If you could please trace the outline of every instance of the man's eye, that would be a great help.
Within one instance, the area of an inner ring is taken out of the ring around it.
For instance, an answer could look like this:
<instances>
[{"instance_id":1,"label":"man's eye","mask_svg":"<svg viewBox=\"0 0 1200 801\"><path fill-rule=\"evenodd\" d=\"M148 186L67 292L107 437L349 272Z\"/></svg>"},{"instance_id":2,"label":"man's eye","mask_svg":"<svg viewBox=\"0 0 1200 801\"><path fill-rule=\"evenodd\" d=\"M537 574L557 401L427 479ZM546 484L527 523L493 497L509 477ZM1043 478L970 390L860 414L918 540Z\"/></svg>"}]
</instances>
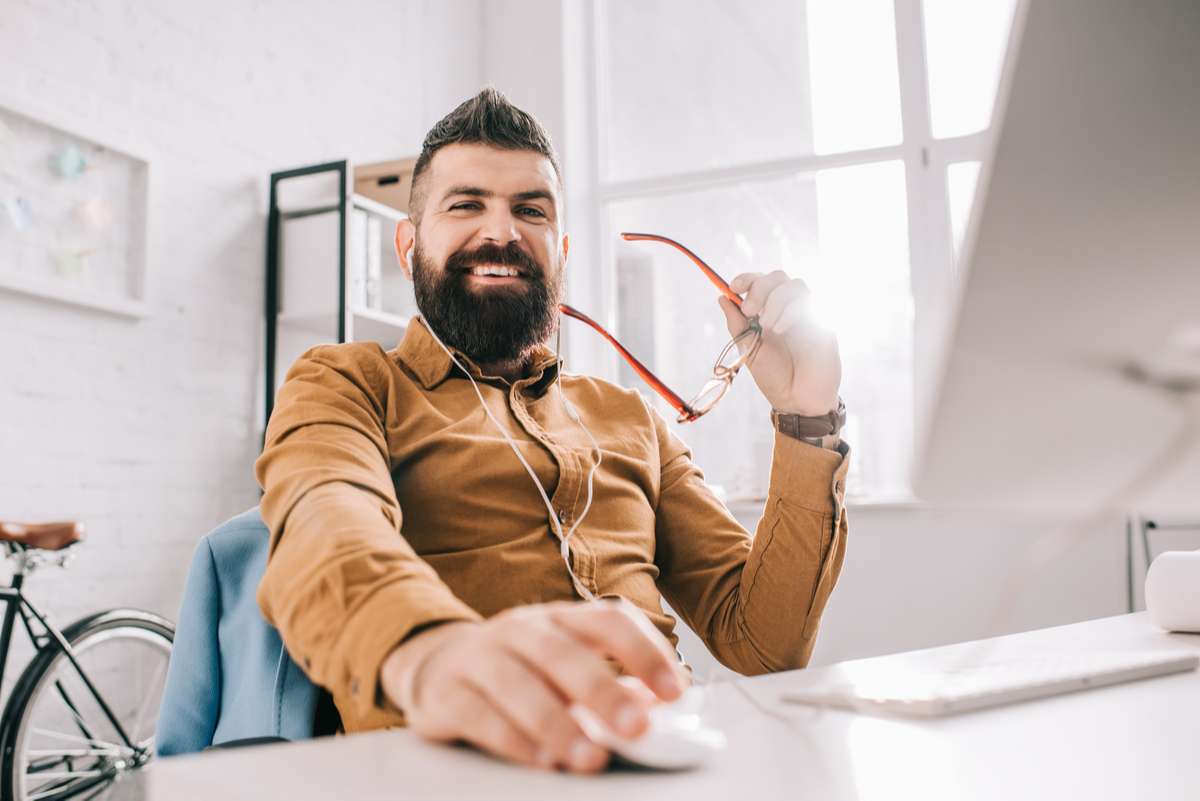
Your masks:
<instances>
[{"instance_id":1,"label":"man's eye","mask_svg":"<svg viewBox=\"0 0 1200 801\"><path fill-rule=\"evenodd\" d=\"M454 210L466 208L478 208L479 204L475 202L462 202L454 205L450 207L450 210Z\"/></svg>"},{"instance_id":2,"label":"man's eye","mask_svg":"<svg viewBox=\"0 0 1200 801\"><path fill-rule=\"evenodd\" d=\"M523 212L532 212L534 216L541 217L547 216L539 209L535 207L523 207L518 211Z\"/></svg>"}]
</instances>

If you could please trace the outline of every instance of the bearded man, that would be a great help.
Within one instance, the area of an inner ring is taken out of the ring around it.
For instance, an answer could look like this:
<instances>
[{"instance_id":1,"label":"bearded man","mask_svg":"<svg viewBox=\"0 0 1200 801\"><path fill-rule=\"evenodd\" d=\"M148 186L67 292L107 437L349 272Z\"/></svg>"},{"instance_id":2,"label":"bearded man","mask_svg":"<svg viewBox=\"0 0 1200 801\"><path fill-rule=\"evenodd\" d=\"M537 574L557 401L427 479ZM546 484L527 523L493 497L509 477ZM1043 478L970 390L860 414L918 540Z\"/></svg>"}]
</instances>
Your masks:
<instances>
[{"instance_id":1,"label":"bearded man","mask_svg":"<svg viewBox=\"0 0 1200 801\"><path fill-rule=\"evenodd\" d=\"M262 610L311 679L330 692L346 732L407 724L432 741L466 741L503 758L548 769L599 771L610 755L587 738L567 709L574 702L589 708L619 734L635 737L648 726L648 703L677 699L689 679L675 652L675 618L663 612L664 599L724 665L747 675L803 667L810 657L820 617L842 565L847 527L842 498L849 449L837 436L801 436L797 419L837 420L840 362L834 337L807 318L807 289L781 272L744 273L730 284L743 303L720 300L732 336L756 320L763 338L747 369L778 413L769 497L755 536L741 526L706 484L687 447L637 392L591 376L568 374L546 343L556 330L570 243L563 227L563 177L548 136L537 121L490 88L456 108L429 132L415 167L409 218L396 226L396 248L401 269L414 283L420 313L390 352L371 342L314 347L292 366L278 396L256 472L264 493L260 510L271 531L271 554L257 597ZM653 695L616 678L619 670L641 680Z\"/></svg>"}]
</instances>

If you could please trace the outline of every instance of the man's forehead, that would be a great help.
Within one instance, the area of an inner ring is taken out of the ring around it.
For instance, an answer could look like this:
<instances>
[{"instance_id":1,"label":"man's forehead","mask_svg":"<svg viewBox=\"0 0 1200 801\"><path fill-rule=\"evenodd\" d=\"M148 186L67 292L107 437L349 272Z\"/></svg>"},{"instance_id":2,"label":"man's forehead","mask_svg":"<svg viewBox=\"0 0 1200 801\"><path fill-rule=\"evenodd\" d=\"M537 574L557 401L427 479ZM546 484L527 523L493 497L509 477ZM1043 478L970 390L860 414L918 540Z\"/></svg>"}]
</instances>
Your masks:
<instances>
[{"instance_id":1,"label":"man's forehead","mask_svg":"<svg viewBox=\"0 0 1200 801\"><path fill-rule=\"evenodd\" d=\"M558 177L551 160L536 151L502 149L476 143L447 145L436 152L430 162L429 170L431 195L438 199L454 187L471 186L506 196L538 190L546 191L558 199Z\"/></svg>"}]
</instances>

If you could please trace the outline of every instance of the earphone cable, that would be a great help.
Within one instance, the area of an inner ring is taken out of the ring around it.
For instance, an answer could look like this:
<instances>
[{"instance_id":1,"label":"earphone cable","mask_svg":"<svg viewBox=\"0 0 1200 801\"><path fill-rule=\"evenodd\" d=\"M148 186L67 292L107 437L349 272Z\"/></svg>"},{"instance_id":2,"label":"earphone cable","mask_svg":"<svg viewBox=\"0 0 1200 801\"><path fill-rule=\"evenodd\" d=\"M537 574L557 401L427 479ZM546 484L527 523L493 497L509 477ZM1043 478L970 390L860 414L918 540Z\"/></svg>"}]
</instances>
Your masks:
<instances>
[{"instance_id":1,"label":"earphone cable","mask_svg":"<svg viewBox=\"0 0 1200 801\"><path fill-rule=\"evenodd\" d=\"M599 466L601 451L594 437L579 418L578 414L568 402L559 387L560 396L569 415L585 432L591 441L597 455L597 460L589 472L587 484L587 499L583 513L565 534L546 491L532 468L507 431L489 408L473 376L442 341L427 323L426 328L452 361L468 378L485 414L503 437L531 478L547 510L550 523L560 541L560 553L577 592L586 600L595 600L595 596L582 582L575 573L570 563L569 537L573 534L590 507L593 495L593 477Z\"/></svg>"}]
</instances>

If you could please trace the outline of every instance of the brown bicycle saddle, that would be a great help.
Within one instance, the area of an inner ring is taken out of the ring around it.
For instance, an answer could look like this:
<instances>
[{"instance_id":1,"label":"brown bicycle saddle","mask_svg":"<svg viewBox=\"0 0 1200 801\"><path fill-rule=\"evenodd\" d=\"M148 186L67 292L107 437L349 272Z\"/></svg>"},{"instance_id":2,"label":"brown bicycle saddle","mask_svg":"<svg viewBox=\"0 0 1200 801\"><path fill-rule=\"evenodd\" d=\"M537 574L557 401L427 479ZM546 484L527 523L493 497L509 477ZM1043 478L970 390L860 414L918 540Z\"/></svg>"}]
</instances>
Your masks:
<instances>
[{"instance_id":1,"label":"brown bicycle saddle","mask_svg":"<svg viewBox=\"0 0 1200 801\"><path fill-rule=\"evenodd\" d=\"M29 547L47 550L59 550L84 539L84 527L82 523L69 521L37 524L28 524L0 521L0 539L19 543Z\"/></svg>"}]
</instances>

